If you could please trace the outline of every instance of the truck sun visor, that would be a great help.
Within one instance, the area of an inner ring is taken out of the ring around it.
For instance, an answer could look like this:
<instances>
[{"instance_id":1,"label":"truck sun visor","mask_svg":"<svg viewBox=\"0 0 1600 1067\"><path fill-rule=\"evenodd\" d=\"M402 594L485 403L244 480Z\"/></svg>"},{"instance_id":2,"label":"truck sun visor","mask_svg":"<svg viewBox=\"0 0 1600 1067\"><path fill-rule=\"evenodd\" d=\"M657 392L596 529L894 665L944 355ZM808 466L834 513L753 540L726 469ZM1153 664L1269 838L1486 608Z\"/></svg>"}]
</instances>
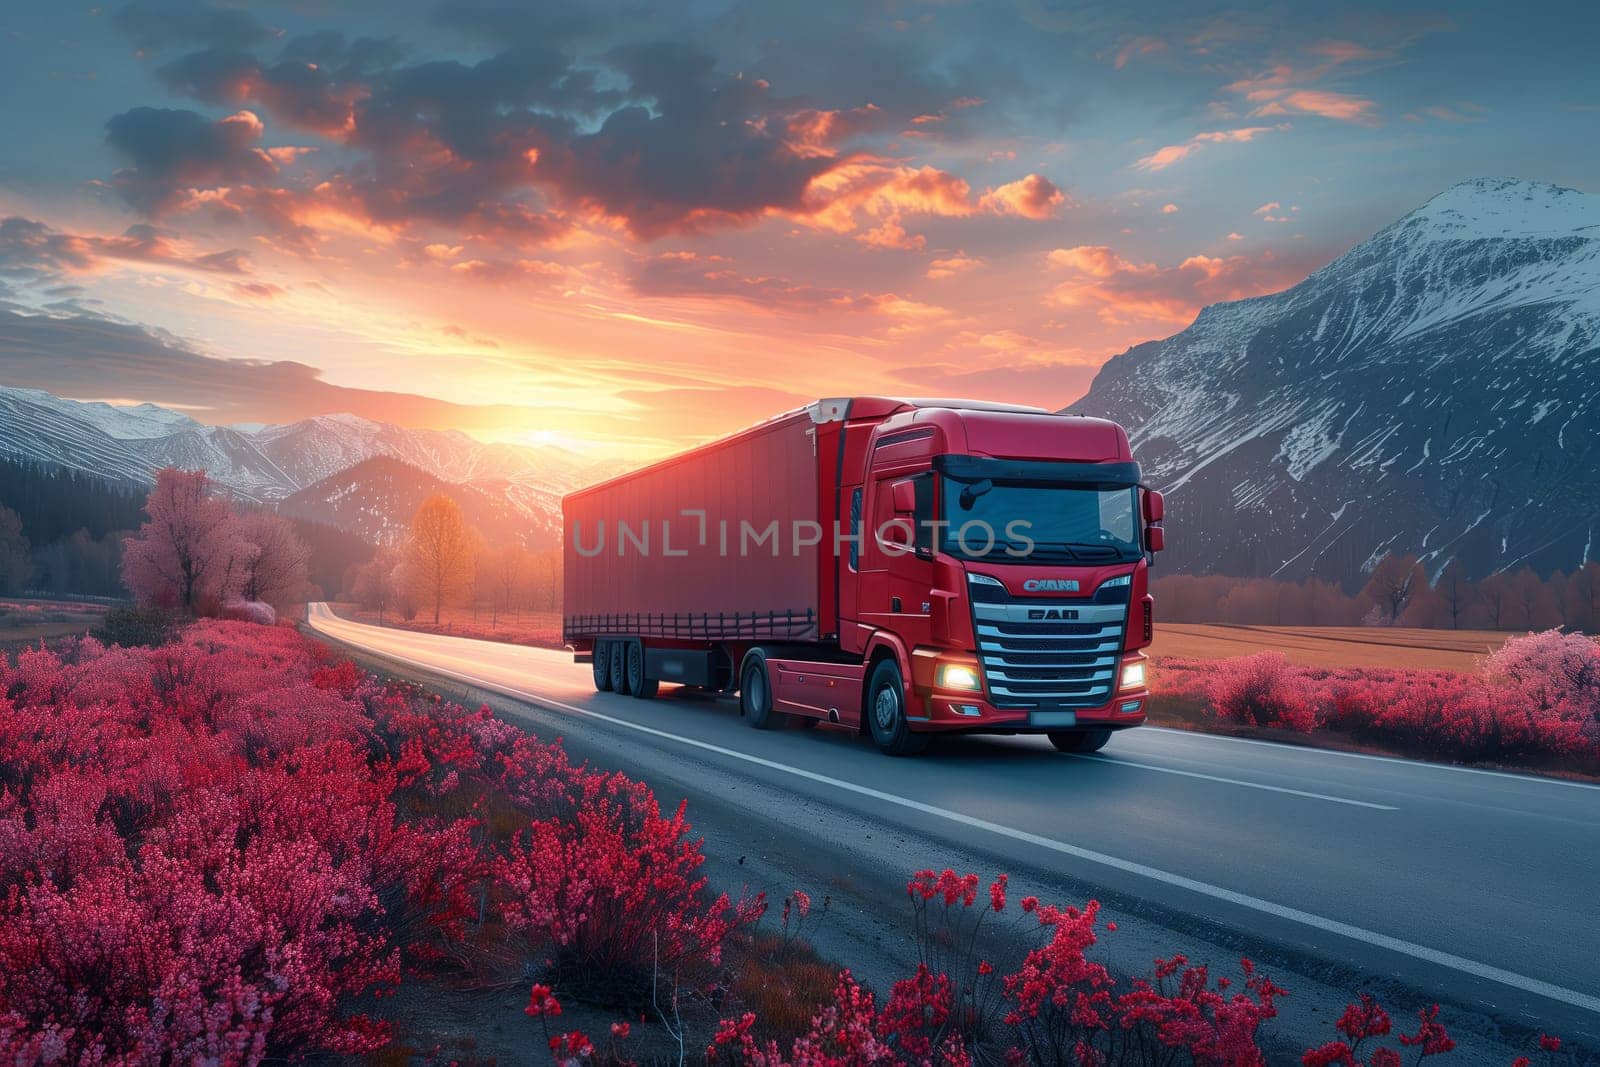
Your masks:
<instances>
[{"instance_id":1,"label":"truck sun visor","mask_svg":"<svg viewBox=\"0 0 1600 1067\"><path fill-rule=\"evenodd\" d=\"M957 482L975 482L987 479L998 482L1062 485L1108 490L1134 487L1140 484L1141 472L1137 462L1115 462L1029 461L962 455L940 455L933 458L934 468Z\"/></svg>"}]
</instances>

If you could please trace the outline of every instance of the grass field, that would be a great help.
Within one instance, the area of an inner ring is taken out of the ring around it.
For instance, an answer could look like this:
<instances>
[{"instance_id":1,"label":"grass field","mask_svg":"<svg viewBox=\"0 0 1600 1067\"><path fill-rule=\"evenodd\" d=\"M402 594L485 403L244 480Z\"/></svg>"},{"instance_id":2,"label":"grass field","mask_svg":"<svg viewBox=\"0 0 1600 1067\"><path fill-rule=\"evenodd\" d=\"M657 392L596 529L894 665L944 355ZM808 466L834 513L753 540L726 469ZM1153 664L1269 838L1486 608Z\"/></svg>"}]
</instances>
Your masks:
<instances>
[{"instance_id":1,"label":"grass field","mask_svg":"<svg viewBox=\"0 0 1600 1067\"><path fill-rule=\"evenodd\" d=\"M1291 662L1308 666L1437 669L1467 672L1473 670L1481 658L1498 647L1513 634L1507 632L1366 627L1280 627L1235 625L1158 623L1152 651L1153 656L1195 660L1218 660L1270 650L1282 651Z\"/></svg>"},{"instance_id":2,"label":"grass field","mask_svg":"<svg viewBox=\"0 0 1600 1067\"><path fill-rule=\"evenodd\" d=\"M0 599L0 646L12 648L54 638L85 633L103 619L105 606L85 603Z\"/></svg>"}]
</instances>

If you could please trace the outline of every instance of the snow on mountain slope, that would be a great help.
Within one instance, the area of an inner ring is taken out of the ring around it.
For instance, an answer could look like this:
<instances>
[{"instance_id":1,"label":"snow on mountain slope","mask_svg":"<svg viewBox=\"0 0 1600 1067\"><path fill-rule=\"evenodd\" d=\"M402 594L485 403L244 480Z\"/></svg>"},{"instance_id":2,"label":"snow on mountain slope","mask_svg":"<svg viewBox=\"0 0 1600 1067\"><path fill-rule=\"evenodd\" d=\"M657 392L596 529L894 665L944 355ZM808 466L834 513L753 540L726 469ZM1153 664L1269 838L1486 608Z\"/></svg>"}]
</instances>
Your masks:
<instances>
[{"instance_id":1,"label":"snow on mountain slope","mask_svg":"<svg viewBox=\"0 0 1600 1067\"><path fill-rule=\"evenodd\" d=\"M0 389L0 453L97 474L113 480L148 481L149 465L132 444L112 436L92 415L80 416L75 409L84 407L35 390Z\"/></svg>"},{"instance_id":2,"label":"snow on mountain slope","mask_svg":"<svg viewBox=\"0 0 1600 1067\"><path fill-rule=\"evenodd\" d=\"M318 508L314 493L340 489L329 480L375 459L391 460L447 485L472 490L464 499L496 527L510 528L513 516L523 529L515 536L544 542L558 532L561 494L604 477L609 469L563 449L482 443L456 431L415 430L344 414L319 416L283 426L205 426L182 414L148 404L126 407L66 400L45 392L0 386L0 452L131 481L150 484L154 471L165 466L207 470L212 479L239 497L264 502L296 497L297 514L351 515L351 528L366 535L399 515L384 508L383 521L340 510L331 499ZM391 486L406 486L409 501L417 478L397 478L389 468L373 467Z\"/></svg>"},{"instance_id":3,"label":"snow on mountain slope","mask_svg":"<svg viewBox=\"0 0 1600 1067\"><path fill-rule=\"evenodd\" d=\"M1284 293L1206 307L1189 328L1165 340L1139 345L1108 361L1075 411L1112 417L1127 425L1150 483L1170 492L1171 565L1196 572L1326 578L1353 584L1385 551L1416 552L1435 573L1456 557L1473 577L1526 564L1544 572L1583 563L1600 519L1600 197L1536 182L1476 180L1454 186Z\"/></svg>"}]
</instances>

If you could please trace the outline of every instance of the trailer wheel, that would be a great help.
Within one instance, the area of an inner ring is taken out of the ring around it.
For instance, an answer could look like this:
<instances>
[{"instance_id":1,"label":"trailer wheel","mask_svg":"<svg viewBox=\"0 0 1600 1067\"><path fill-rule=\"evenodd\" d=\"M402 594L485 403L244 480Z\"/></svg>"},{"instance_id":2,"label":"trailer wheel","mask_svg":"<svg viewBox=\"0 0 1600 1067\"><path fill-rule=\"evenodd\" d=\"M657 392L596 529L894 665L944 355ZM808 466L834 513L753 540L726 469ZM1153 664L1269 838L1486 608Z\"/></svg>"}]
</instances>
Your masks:
<instances>
[{"instance_id":1,"label":"trailer wheel","mask_svg":"<svg viewBox=\"0 0 1600 1067\"><path fill-rule=\"evenodd\" d=\"M595 689L600 692L610 691L612 687L610 672L610 662L611 642L604 639L596 639L592 655L592 670Z\"/></svg>"},{"instance_id":2,"label":"trailer wheel","mask_svg":"<svg viewBox=\"0 0 1600 1067\"><path fill-rule=\"evenodd\" d=\"M645 676L645 656L641 641L634 640L628 642L626 648L626 668L628 683L628 692L636 698L649 699L655 696L658 690L659 682L655 679L650 679Z\"/></svg>"},{"instance_id":3,"label":"trailer wheel","mask_svg":"<svg viewBox=\"0 0 1600 1067\"><path fill-rule=\"evenodd\" d=\"M906 716L903 678L898 665L893 658L881 661L871 674L868 687L866 715L874 741L883 752L892 756L916 755L928 746L929 734L911 732Z\"/></svg>"},{"instance_id":4,"label":"trailer wheel","mask_svg":"<svg viewBox=\"0 0 1600 1067\"><path fill-rule=\"evenodd\" d=\"M740 698L741 713L751 727L761 730L773 729L783 726L787 716L774 711L772 689L764 655L759 649L753 649L746 655L741 673Z\"/></svg>"},{"instance_id":5,"label":"trailer wheel","mask_svg":"<svg viewBox=\"0 0 1600 1067\"><path fill-rule=\"evenodd\" d=\"M1086 729L1070 731L1051 731L1047 735L1053 746L1060 752L1085 754L1098 751L1104 747L1110 739L1112 731L1105 729Z\"/></svg>"},{"instance_id":6,"label":"trailer wheel","mask_svg":"<svg viewBox=\"0 0 1600 1067\"><path fill-rule=\"evenodd\" d=\"M627 641L619 639L609 642L610 648L608 656L609 675L611 684L610 689L616 693L625 695L630 693L626 664L626 653Z\"/></svg>"}]
</instances>

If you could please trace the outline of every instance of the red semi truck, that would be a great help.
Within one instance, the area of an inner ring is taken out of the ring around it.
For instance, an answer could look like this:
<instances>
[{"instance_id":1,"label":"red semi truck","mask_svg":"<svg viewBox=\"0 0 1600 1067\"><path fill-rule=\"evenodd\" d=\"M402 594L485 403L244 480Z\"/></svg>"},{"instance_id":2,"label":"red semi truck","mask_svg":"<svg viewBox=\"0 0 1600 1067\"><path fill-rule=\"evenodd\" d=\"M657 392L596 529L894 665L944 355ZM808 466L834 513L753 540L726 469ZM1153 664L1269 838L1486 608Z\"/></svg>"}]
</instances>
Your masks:
<instances>
[{"instance_id":1,"label":"red semi truck","mask_svg":"<svg viewBox=\"0 0 1600 1067\"><path fill-rule=\"evenodd\" d=\"M1144 650L1153 635L1147 567L1164 543L1162 495L1143 486L1124 430L1112 422L1031 408L962 401L860 397L819 401L736 434L564 497L564 636L580 662L591 662L596 689L651 698L662 681L739 694L742 715L756 729L830 722L869 733L883 751L897 756L919 751L934 732L1043 733L1063 752L1095 752L1118 730L1143 723L1148 695Z\"/></svg>"}]
</instances>

